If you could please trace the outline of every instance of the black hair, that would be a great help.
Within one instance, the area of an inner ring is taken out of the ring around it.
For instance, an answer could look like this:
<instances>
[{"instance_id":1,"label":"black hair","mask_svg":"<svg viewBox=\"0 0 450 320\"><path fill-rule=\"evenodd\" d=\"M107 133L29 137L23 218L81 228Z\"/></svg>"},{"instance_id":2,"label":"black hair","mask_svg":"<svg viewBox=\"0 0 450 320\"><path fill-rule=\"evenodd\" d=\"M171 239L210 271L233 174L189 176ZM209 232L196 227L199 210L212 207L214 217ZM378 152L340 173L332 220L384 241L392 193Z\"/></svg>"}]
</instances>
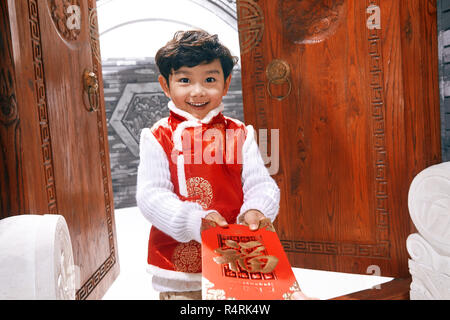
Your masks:
<instances>
[{"instance_id":1,"label":"black hair","mask_svg":"<svg viewBox=\"0 0 450 320\"><path fill-rule=\"evenodd\" d=\"M173 38L163 47L159 49L156 55L155 60L159 70L169 84L169 75L183 66L192 67L205 63L209 63L216 59L219 59L223 70L225 81L231 73L233 68L237 62L238 58L232 55L228 48L223 45L219 40L217 35L212 35L202 30L192 30L188 31L180 31L176 32Z\"/></svg>"}]
</instances>

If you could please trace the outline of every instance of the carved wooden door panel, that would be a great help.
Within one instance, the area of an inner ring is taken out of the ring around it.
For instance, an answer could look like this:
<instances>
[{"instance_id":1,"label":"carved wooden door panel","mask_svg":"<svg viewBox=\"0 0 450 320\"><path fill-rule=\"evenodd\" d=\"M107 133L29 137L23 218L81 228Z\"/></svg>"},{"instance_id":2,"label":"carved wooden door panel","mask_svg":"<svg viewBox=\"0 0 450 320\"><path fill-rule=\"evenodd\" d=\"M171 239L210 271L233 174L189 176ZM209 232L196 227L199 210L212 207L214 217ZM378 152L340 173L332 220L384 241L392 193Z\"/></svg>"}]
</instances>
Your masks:
<instances>
[{"instance_id":1,"label":"carved wooden door panel","mask_svg":"<svg viewBox=\"0 0 450 320\"><path fill-rule=\"evenodd\" d=\"M439 102L437 76L436 1L411 0L406 3L386 0L341 0L337 1L287 0L269 1L241 0L237 2L238 9L245 122L254 125L261 138L262 129L268 129L267 149L277 153L276 145L279 141L279 166L273 154L268 157L268 165L282 192L280 210L276 225L279 236L293 266L334 271L400 277L408 276L406 238L412 229L407 206L407 192L413 177L424 168L440 161Z\"/></svg>"},{"instance_id":2,"label":"carved wooden door panel","mask_svg":"<svg viewBox=\"0 0 450 320\"><path fill-rule=\"evenodd\" d=\"M15 125L17 129L14 142L10 144L10 154L16 154L18 168L9 179L18 181L17 196L9 197L13 209L8 215L32 213L57 213L63 215L68 223L74 254L74 260L79 272L78 299L100 299L119 273L119 268L113 211L113 197L110 171L106 121L103 97L103 89L97 27L95 0L39 0L11 1L1 7L9 21L10 36L11 74L15 85L16 109ZM8 198L2 190L2 203L8 203ZM6 167L10 166L15 157L8 157Z\"/></svg>"}]
</instances>

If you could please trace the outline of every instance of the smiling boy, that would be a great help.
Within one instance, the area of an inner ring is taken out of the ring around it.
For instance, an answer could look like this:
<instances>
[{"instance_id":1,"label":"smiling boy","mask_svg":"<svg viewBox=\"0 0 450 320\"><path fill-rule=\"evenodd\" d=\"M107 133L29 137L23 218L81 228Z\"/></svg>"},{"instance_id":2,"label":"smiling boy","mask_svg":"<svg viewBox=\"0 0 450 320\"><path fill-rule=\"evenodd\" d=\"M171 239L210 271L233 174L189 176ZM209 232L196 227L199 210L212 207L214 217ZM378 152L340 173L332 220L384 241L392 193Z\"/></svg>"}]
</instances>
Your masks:
<instances>
[{"instance_id":1,"label":"smiling boy","mask_svg":"<svg viewBox=\"0 0 450 320\"><path fill-rule=\"evenodd\" d=\"M148 269L153 275L152 283L155 290L160 291L160 299L201 299L201 229L202 219L210 220L225 228L229 223L241 223L249 226L251 230L257 230L261 220L267 218L273 222L279 211L280 190L265 167L254 137L254 129L237 120L224 116L222 99L226 94L230 85L232 70L237 60L219 41L217 35L211 35L203 31L195 30L176 33L173 39L158 51L155 60L160 72L159 81L164 92L171 100L168 105L170 116L160 120L151 128L146 128L141 131L140 154L137 183L137 203L142 213L152 224L148 249ZM217 161L207 161L204 155L209 155Z\"/></svg>"},{"instance_id":2,"label":"smiling boy","mask_svg":"<svg viewBox=\"0 0 450 320\"><path fill-rule=\"evenodd\" d=\"M222 101L222 97L226 95L230 84L231 79L230 75L225 79L219 58L207 63L203 63L194 67L188 67L184 66L170 74L168 81L163 75L159 76L159 81L165 93L179 109L189 113L196 118L201 120L211 111L218 107Z\"/></svg>"}]
</instances>

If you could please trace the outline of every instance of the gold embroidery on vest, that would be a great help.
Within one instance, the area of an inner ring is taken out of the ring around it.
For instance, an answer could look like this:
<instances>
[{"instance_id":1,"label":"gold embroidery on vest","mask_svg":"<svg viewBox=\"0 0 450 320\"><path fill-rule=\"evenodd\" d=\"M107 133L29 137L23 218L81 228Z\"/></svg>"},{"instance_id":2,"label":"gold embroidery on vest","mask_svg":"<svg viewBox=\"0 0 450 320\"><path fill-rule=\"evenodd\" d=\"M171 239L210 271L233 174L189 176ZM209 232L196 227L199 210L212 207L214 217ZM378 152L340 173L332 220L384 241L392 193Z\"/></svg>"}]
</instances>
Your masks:
<instances>
[{"instance_id":1,"label":"gold embroidery on vest","mask_svg":"<svg viewBox=\"0 0 450 320\"><path fill-rule=\"evenodd\" d=\"M191 240L190 242L178 244L175 249L172 258L176 271L193 273L197 273L201 271L201 246L196 240Z\"/></svg>"},{"instance_id":2,"label":"gold embroidery on vest","mask_svg":"<svg viewBox=\"0 0 450 320\"><path fill-rule=\"evenodd\" d=\"M208 180L200 177L190 177L186 182L187 188L188 198L194 198L196 202L200 204L204 210L209 208L212 202L213 194L212 187Z\"/></svg>"}]
</instances>

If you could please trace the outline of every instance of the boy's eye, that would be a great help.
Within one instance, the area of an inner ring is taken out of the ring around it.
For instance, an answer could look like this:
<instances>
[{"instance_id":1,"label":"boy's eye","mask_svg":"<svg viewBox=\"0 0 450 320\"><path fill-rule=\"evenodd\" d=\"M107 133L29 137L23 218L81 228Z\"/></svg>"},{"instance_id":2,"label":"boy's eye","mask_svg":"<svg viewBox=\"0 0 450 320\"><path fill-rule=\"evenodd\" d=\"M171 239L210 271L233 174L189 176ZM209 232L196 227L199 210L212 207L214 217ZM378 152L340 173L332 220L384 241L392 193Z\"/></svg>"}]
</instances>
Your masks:
<instances>
[{"instance_id":1,"label":"boy's eye","mask_svg":"<svg viewBox=\"0 0 450 320\"><path fill-rule=\"evenodd\" d=\"M181 78L180 77L179 82L184 83L189 83L189 79L187 78Z\"/></svg>"},{"instance_id":2,"label":"boy's eye","mask_svg":"<svg viewBox=\"0 0 450 320\"><path fill-rule=\"evenodd\" d=\"M206 80L206 82L211 83L216 81L217 80L213 77L208 77Z\"/></svg>"}]
</instances>

